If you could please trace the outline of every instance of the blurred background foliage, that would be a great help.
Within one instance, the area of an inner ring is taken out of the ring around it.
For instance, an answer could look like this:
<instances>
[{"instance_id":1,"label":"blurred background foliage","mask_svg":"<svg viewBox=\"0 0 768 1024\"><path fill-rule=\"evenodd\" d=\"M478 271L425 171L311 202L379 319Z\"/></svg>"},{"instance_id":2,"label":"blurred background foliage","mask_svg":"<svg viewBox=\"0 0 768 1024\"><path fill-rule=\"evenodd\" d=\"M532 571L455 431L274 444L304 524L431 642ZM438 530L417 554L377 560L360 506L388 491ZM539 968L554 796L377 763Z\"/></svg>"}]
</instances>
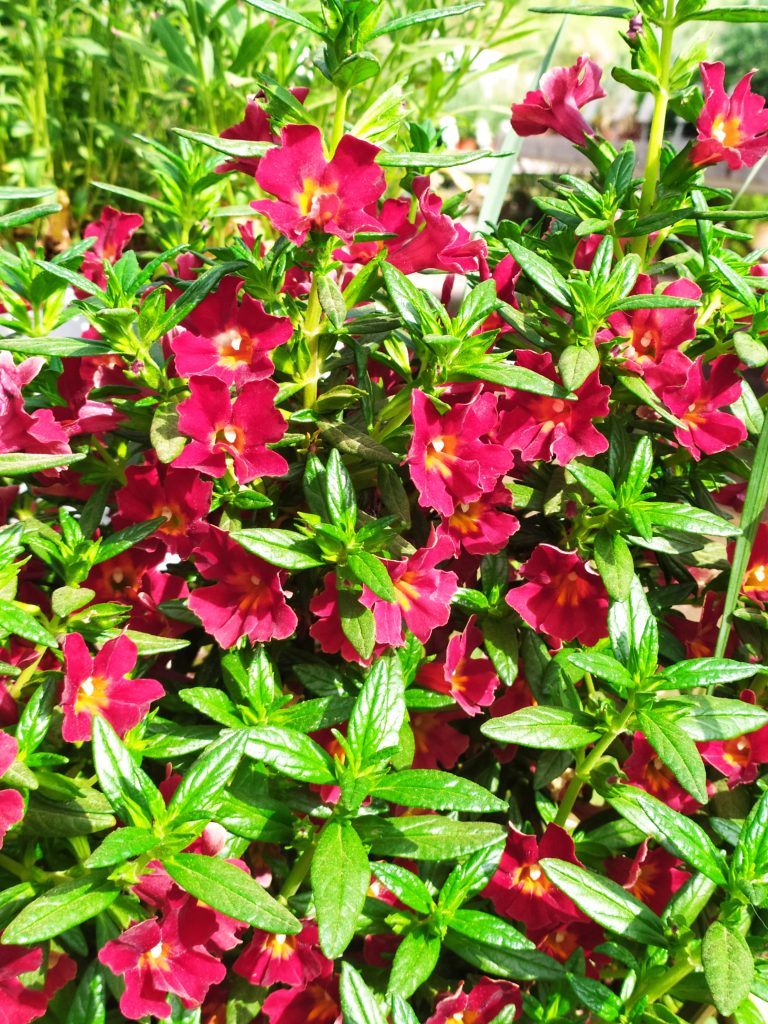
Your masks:
<instances>
[{"instance_id":1,"label":"blurred background foliage","mask_svg":"<svg viewBox=\"0 0 768 1024\"><path fill-rule=\"evenodd\" d=\"M307 105L330 122L335 92L313 64L319 41L307 30L274 17L246 0L21 0L0 0L0 186L56 186L63 211L47 228L55 244L109 202L150 213L154 236L168 242L188 241L189 229L214 205L225 215L247 200L247 180L211 174L221 157L172 133L174 126L215 134L241 119L247 96L257 91L261 73L293 86L312 86ZM528 13L526 0L486 0L484 7L427 25L418 25L370 41L381 69L353 91L347 118L352 124L372 103L387 95L408 98L403 120L422 127L426 138L442 127L449 146L498 145L512 100L523 93L556 28L554 19ZM554 63L569 62L577 52L588 51L600 63L616 60L626 50L618 34L626 26L609 20L571 19ZM757 89L768 93L762 26L732 25L710 40L714 53L727 59L730 79L762 64ZM426 9L451 6L456 0L380 0L381 23ZM309 14L320 12L319 0L286 0L291 9ZM611 80L601 111L607 123L611 116ZM122 189L122 200L95 186L94 181ZM637 112L623 109L613 122L624 126ZM151 205L133 192L155 197Z\"/></svg>"}]
</instances>

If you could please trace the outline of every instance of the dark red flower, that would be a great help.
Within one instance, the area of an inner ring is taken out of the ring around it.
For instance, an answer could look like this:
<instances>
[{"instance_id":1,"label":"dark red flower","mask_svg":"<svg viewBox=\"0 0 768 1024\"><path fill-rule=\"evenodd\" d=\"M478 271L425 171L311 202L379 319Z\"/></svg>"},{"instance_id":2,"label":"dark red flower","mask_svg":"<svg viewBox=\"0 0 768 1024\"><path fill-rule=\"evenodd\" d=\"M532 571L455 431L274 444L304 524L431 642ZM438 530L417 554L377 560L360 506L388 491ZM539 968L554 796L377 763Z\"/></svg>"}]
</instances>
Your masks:
<instances>
[{"instance_id":1,"label":"dark red flower","mask_svg":"<svg viewBox=\"0 0 768 1024\"><path fill-rule=\"evenodd\" d=\"M99 220L88 224L83 232L83 239L95 238L94 245L85 253L80 270L82 275L102 288L106 286L106 278L103 266L104 259L113 265L120 257L134 234L144 223L141 215L121 212L110 206L105 206L102 210Z\"/></svg>"},{"instance_id":2,"label":"dark red flower","mask_svg":"<svg viewBox=\"0 0 768 1024\"><path fill-rule=\"evenodd\" d=\"M448 517L443 519L436 530L436 537L448 537L453 542L456 555L463 550L472 555L494 554L503 549L511 536L516 533L520 525L518 519L508 511L512 506L512 497L510 492L501 482L494 489L470 502L459 503Z\"/></svg>"},{"instance_id":3,"label":"dark red flower","mask_svg":"<svg viewBox=\"0 0 768 1024\"><path fill-rule=\"evenodd\" d=\"M445 711L417 712L410 715L410 725L414 738L415 750L412 767L436 769L439 765L446 770L451 770L469 747L469 737L456 730L450 723L465 717L461 712Z\"/></svg>"},{"instance_id":4,"label":"dark red flower","mask_svg":"<svg viewBox=\"0 0 768 1024\"><path fill-rule=\"evenodd\" d=\"M24 817L24 801L21 793L13 789L1 789L0 794L0 847L1 849L6 833ZM18 753L18 745L16 739L4 731L0 731L0 776L4 775L15 759Z\"/></svg>"},{"instance_id":5,"label":"dark red flower","mask_svg":"<svg viewBox=\"0 0 768 1024\"><path fill-rule=\"evenodd\" d=\"M234 971L254 985L268 987L280 983L295 987L303 987L319 976L331 974L333 965L320 951L317 926L312 920L305 920L300 934L293 935L276 934L255 930L250 941L233 966Z\"/></svg>"},{"instance_id":6,"label":"dark red flower","mask_svg":"<svg viewBox=\"0 0 768 1024\"><path fill-rule=\"evenodd\" d=\"M65 955L50 949L43 969L43 950L41 946L32 947L4 944L0 946L0 1019L3 1024L26 1024L43 1016L53 995L75 976L77 969L75 962Z\"/></svg>"},{"instance_id":7,"label":"dark red flower","mask_svg":"<svg viewBox=\"0 0 768 1024\"><path fill-rule=\"evenodd\" d=\"M576 64L568 68L561 67L553 68L542 77L539 89L527 93L522 103L513 104L511 122L514 131L521 136L537 135L552 130L577 145L583 144L586 136L594 135L594 130L581 114L580 109L587 103L607 95L600 85L602 70L586 56L582 55L577 59Z\"/></svg>"},{"instance_id":8,"label":"dark red flower","mask_svg":"<svg viewBox=\"0 0 768 1024\"><path fill-rule=\"evenodd\" d=\"M449 694L468 715L473 716L493 702L494 692L500 683L492 663L487 656L473 657L482 648L483 636L475 624L475 617L471 617L461 634L455 635L449 640L444 661L438 661L423 665L417 676L417 683L437 692Z\"/></svg>"},{"instance_id":9,"label":"dark red flower","mask_svg":"<svg viewBox=\"0 0 768 1024\"><path fill-rule=\"evenodd\" d=\"M674 810L684 813L689 813L699 807L698 802L677 781L668 767L663 763L642 733L638 731L634 733L631 754L624 762L622 767L630 784L635 785L661 800Z\"/></svg>"},{"instance_id":10,"label":"dark red flower","mask_svg":"<svg viewBox=\"0 0 768 1024\"><path fill-rule=\"evenodd\" d=\"M342 1024L342 1016L339 1004L338 987L338 976L334 974L327 977L318 977L303 988L283 988L273 991L264 1002L262 1010L270 1024L327 1024Z\"/></svg>"},{"instance_id":11,"label":"dark red flower","mask_svg":"<svg viewBox=\"0 0 768 1024\"><path fill-rule=\"evenodd\" d=\"M691 876L689 872L680 869L682 862L660 847L649 851L647 839L640 846L633 858L622 856L612 858L606 864L606 871L608 876L650 907L655 913L661 914L674 894Z\"/></svg>"},{"instance_id":12,"label":"dark red flower","mask_svg":"<svg viewBox=\"0 0 768 1024\"><path fill-rule=\"evenodd\" d=\"M464 992L464 982L460 983L455 993L442 996L436 1004L434 1014L428 1018L426 1024L490 1024L507 1006L514 1006L518 1014L522 1012L522 999L519 987L514 983L507 981L493 980L484 977L479 980L468 994Z\"/></svg>"},{"instance_id":13,"label":"dark red flower","mask_svg":"<svg viewBox=\"0 0 768 1024\"><path fill-rule=\"evenodd\" d=\"M759 766L768 762L768 724L752 732L729 739L698 743L697 747L704 761L713 766L726 777L729 789L737 785L753 783L757 777ZM752 706L757 702L753 690L744 690L739 698Z\"/></svg>"}]
</instances>

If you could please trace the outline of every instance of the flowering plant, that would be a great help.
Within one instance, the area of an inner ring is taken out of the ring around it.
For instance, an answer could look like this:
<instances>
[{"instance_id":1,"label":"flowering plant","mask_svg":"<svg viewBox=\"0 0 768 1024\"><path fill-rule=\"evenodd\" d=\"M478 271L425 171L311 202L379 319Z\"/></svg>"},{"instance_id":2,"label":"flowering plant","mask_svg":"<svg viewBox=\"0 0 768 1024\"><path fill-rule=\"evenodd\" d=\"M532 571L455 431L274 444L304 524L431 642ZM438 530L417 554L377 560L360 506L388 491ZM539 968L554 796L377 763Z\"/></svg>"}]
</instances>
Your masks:
<instances>
[{"instance_id":1,"label":"flowering plant","mask_svg":"<svg viewBox=\"0 0 768 1024\"><path fill-rule=\"evenodd\" d=\"M706 183L708 165L751 166L768 151L765 102L696 49L674 56L674 30L690 21L767 20L756 8L705 8L700 0L649 0L599 13L628 19L632 66L613 77L656 101L643 173L632 142L619 151L596 134L582 107L602 94L600 68L587 57L550 71L511 110L519 136L557 130L593 163L589 180L565 175L550 183L535 224L485 224L472 236L428 174L477 156L450 152L388 100L348 125L347 96L378 73L368 40L477 7L435 8L381 23L376 0L323 0L322 19L264 0L258 5L319 38L318 68L338 93L332 125L316 123L310 94L266 79L239 126L196 140L225 155L218 171L252 176L254 216L226 246L196 250L184 243L141 263L130 245L142 219L108 208L79 243L47 261L22 248L0 253L3 336L0 340L0 716L0 877L0 1017L14 1023L121 1019L288 1024L509 1024L512 1020L669 1024L721 1016L752 1024L768 991L768 832L765 602L768 598L768 428L763 408L768 303L760 252L745 252L729 192ZM698 137L678 153L663 140L668 107L691 119Z\"/></svg>"}]
</instances>

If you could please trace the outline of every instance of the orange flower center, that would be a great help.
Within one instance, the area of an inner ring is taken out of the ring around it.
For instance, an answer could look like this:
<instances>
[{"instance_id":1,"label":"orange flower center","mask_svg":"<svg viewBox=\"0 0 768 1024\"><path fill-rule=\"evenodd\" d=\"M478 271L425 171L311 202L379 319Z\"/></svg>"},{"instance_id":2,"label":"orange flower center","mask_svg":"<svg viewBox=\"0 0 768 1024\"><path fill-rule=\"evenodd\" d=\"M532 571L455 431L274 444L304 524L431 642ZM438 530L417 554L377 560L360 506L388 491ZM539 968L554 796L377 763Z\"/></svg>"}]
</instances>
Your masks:
<instances>
[{"instance_id":1,"label":"orange flower center","mask_svg":"<svg viewBox=\"0 0 768 1024\"><path fill-rule=\"evenodd\" d=\"M458 438L454 435L441 435L432 439L427 446L425 456L425 467L428 472L437 472L444 478L449 478L452 472L451 463L454 459L458 444Z\"/></svg>"},{"instance_id":2,"label":"orange flower center","mask_svg":"<svg viewBox=\"0 0 768 1024\"><path fill-rule=\"evenodd\" d=\"M263 948L268 951L273 959L287 960L295 953L298 941L296 936L288 936L284 934L269 935L265 940Z\"/></svg>"},{"instance_id":3,"label":"orange flower center","mask_svg":"<svg viewBox=\"0 0 768 1024\"><path fill-rule=\"evenodd\" d=\"M307 991L311 996L315 1004L308 1014L307 1018L307 1024L331 1024L336 1018L338 1014L338 1007L335 1001L331 996L322 986L316 984L308 986Z\"/></svg>"},{"instance_id":4,"label":"orange flower center","mask_svg":"<svg viewBox=\"0 0 768 1024\"><path fill-rule=\"evenodd\" d=\"M313 179L305 178L303 182L303 190L295 195L295 200L301 214L318 226L323 226L338 213L340 204L337 192L337 185L322 185Z\"/></svg>"},{"instance_id":5,"label":"orange flower center","mask_svg":"<svg viewBox=\"0 0 768 1024\"><path fill-rule=\"evenodd\" d=\"M77 714L85 713L91 716L98 713L110 703L106 692L110 681L101 676L91 676L80 683L75 700L74 709Z\"/></svg>"},{"instance_id":6,"label":"orange flower center","mask_svg":"<svg viewBox=\"0 0 768 1024\"><path fill-rule=\"evenodd\" d=\"M452 1015L451 1017L447 1019L446 1024L475 1024L481 1019L481 1015L480 1011L470 1010L464 1010Z\"/></svg>"},{"instance_id":7,"label":"orange flower center","mask_svg":"<svg viewBox=\"0 0 768 1024\"><path fill-rule=\"evenodd\" d=\"M569 404L565 400L542 397L534 400L533 405L533 412L540 423L540 432L547 433L552 431L556 425L568 421L570 417Z\"/></svg>"},{"instance_id":8,"label":"orange flower center","mask_svg":"<svg viewBox=\"0 0 768 1024\"><path fill-rule=\"evenodd\" d=\"M394 587L396 592L398 604L404 612L409 611L419 596L419 588L412 582L418 578L417 573L406 571L400 579L394 581Z\"/></svg>"},{"instance_id":9,"label":"orange flower center","mask_svg":"<svg viewBox=\"0 0 768 1024\"><path fill-rule=\"evenodd\" d=\"M726 147L731 148L735 148L742 142L744 137L741 131L741 123L740 118L736 117L725 119L722 114L718 114L713 122L712 133L713 137Z\"/></svg>"},{"instance_id":10,"label":"orange flower center","mask_svg":"<svg viewBox=\"0 0 768 1024\"><path fill-rule=\"evenodd\" d=\"M230 328L219 333L214 340L219 352L217 364L235 366L239 363L250 363L252 355L253 340L247 333L243 333L235 328Z\"/></svg>"},{"instance_id":11,"label":"orange flower center","mask_svg":"<svg viewBox=\"0 0 768 1024\"><path fill-rule=\"evenodd\" d=\"M669 790L674 778L669 770L658 757L651 759L646 767L644 773L645 781L649 791L653 794L665 793Z\"/></svg>"},{"instance_id":12,"label":"orange flower center","mask_svg":"<svg viewBox=\"0 0 768 1024\"><path fill-rule=\"evenodd\" d=\"M527 894L538 897L544 894L552 888L552 884L538 864L523 865L512 874L512 883Z\"/></svg>"},{"instance_id":13,"label":"orange flower center","mask_svg":"<svg viewBox=\"0 0 768 1024\"><path fill-rule=\"evenodd\" d=\"M582 603L583 597L583 582L576 571L572 570L552 578L552 585L556 592L555 602L561 606L576 607Z\"/></svg>"},{"instance_id":14,"label":"orange flower center","mask_svg":"<svg viewBox=\"0 0 768 1024\"><path fill-rule=\"evenodd\" d=\"M170 968L168 961L168 956L170 952L170 945L161 941L139 957L139 966L154 970L168 971Z\"/></svg>"},{"instance_id":15,"label":"orange flower center","mask_svg":"<svg viewBox=\"0 0 768 1024\"><path fill-rule=\"evenodd\" d=\"M175 503L173 504L167 503L162 505L157 505L152 509L153 517L165 516L166 520L165 524L161 526L159 532L172 535L179 535L185 533L187 529L187 523L179 505Z\"/></svg>"},{"instance_id":16,"label":"orange flower center","mask_svg":"<svg viewBox=\"0 0 768 1024\"><path fill-rule=\"evenodd\" d=\"M478 533L479 529L478 519L481 517L484 507L482 499L468 504L464 503L459 505L449 519L449 525L462 535L465 536Z\"/></svg>"},{"instance_id":17,"label":"orange flower center","mask_svg":"<svg viewBox=\"0 0 768 1024\"><path fill-rule=\"evenodd\" d=\"M751 744L747 736L742 736L726 741L723 746L723 759L727 762L735 767L743 768L749 764L751 757Z\"/></svg>"},{"instance_id":18,"label":"orange flower center","mask_svg":"<svg viewBox=\"0 0 768 1024\"><path fill-rule=\"evenodd\" d=\"M556 959L564 963L575 951L578 945L577 938L571 931L564 929L560 929L555 931L548 933L539 944L539 948L549 953Z\"/></svg>"},{"instance_id":19,"label":"orange flower center","mask_svg":"<svg viewBox=\"0 0 768 1024\"><path fill-rule=\"evenodd\" d=\"M220 426L213 436L214 443L236 449L238 451L242 451L244 444L244 434L242 428L238 427L233 424L225 424Z\"/></svg>"},{"instance_id":20,"label":"orange flower center","mask_svg":"<svg viewBox=\"0 0 768 1024\"><path fill-rule=\"evenodd\" d=\"M745 577L742 588L743 592L748 593L754 591L763 591L768 589L768 564L758 564L750 567Z\"/></svg>"}]
</instances>

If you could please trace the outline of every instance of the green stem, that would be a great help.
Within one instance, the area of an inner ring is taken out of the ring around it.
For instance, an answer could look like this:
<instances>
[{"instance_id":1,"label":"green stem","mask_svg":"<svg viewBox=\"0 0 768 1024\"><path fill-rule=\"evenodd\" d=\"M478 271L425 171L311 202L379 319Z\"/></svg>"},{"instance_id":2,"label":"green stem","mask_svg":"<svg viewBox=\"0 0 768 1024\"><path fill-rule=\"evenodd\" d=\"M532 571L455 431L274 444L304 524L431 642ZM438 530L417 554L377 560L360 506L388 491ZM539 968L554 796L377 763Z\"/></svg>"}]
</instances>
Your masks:
<instances>
[{"instance_id":1,"label":"green stem","mask_svg":"<svg viewBox=\"0 0 768 1024\"><path fill-rule=\"evenodd\" d=\"M660 172L666 118L669 102L670 75L672 64L672 46L675 24L674 16L675 0L667 0L665 17L661 24L660 68L659 85L649 137L643 186L638 211L638 219L647 216L653 208ZM637 237L631 249L645 260L648 243L647 234Z\"/></svg>"},{"instance_id":2,"label":"green stem","mask_svg":"<svg viewBox=\"0 0 768 1024\"><path fill-rule=\"evenodd\" d=\"M313 838L294 863L280 891L279 899L285 902L297 892L309 871L316 847L316 838Z\"/></svg>"},{"instance_id":3,"label":"green stem","mask_svg":"<svg viewBox=\"0 0 768 1024\"><path fill-rule=\"evenodd\" d=\"M337 94L337 100L334 115L331 143L331 152L334 153L340 141L344 134L348 96L348 92L339 90Z\"/></svg>"},{"instance_id":4,"label":"green stem","mask_svg":"<svg viewBox=\"0 0 768 1024\"><path fill-rule=\"evenodd\" d=\"M318 383L321 371L320 364L318 341L318 328L322 319L322 307L318 296L317 277L316 272L313 277L303 323L303 332L309 352L309 366L303 389L303 400L305 408L312 409L317 401Z\"/></svg>"},{"instance_id":5,"label":"green stem","mask_svg":"<svg viewBox=\"0 0 768 1024\"><path fill-rule=\"evenodd\" d=\"M634 701L630 698L621 715L612 728L595 744L590 752L577 767L560 804L554 823L560 826L564 827L584 785L588 782L591 772L617 737L625 730L627 724L634 713Z\"/></svg>"},{"instance_id":6,"label":"green stem","mask_svg":"<svg viewBox=\"0 0 768 1024\"><path fill-rule=\"evenodd\" d=\"M682 959L669 968L660 976L656 976L639 985L632 995L627 1005L628 1009L635 1005L645 998L649 1004L654 1002L670 991L678 983L694 971L695 967L688 959Z\"/></svg>"}]
</instances>

